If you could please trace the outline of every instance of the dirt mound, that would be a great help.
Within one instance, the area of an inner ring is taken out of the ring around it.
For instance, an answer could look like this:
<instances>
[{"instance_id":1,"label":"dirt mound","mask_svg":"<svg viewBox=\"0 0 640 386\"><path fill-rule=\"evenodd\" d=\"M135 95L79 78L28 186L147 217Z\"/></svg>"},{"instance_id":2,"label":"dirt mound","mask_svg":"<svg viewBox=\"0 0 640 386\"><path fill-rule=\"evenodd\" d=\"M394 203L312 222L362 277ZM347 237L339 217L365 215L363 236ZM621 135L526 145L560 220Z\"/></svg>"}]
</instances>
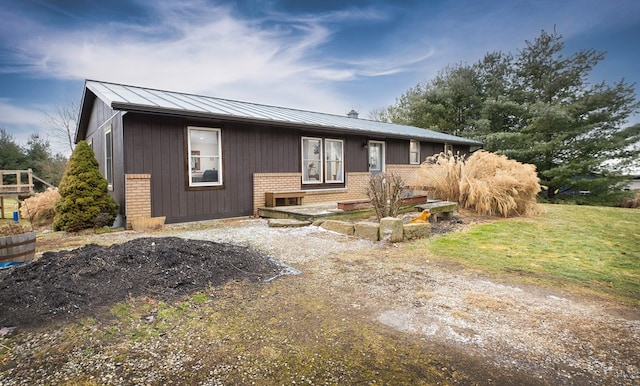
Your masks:
<instances>
[{"instance_id":1,"label":"dirt mound","mask_svg":"<svg viewBox=\"0 0 640 386\"><path fill-rule=\"evenodd\" d=\"M163 238L142 238L106 247L92 244L73 250L54 253L48 251L38 260L30 264L0 271L0 326L37 326L51 321L91 315L101 308L127 299L131 296L149 296L167 301L212 286L217 286L233 280L268 281L291 269L249 248L206 241L167 237Z\"/></svg>"}]
</instances>

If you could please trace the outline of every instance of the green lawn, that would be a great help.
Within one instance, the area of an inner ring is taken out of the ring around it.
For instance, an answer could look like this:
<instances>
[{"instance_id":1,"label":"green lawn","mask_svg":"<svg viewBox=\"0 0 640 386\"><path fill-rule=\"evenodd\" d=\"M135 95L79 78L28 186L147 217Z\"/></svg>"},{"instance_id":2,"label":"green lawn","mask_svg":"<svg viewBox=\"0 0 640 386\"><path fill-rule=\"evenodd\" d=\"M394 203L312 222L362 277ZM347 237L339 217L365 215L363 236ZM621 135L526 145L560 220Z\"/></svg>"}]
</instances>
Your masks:
<instances>
[{"instance_id":1,"label":"green lawn","mask_svg":"<svg viewBox=\"0 0 640 386\"><path fill-rule=\"evenodd\" d=\"M613 296L624 303L635 306L640 305L640 209L630 209L586 206L554 205L542 205L542 213L533 219L510 219L477 226L466 232L454 233L426 241L429 250L436 255L457 261L468 267L478 268L495 274L516 275L524 281L582 292Z\"/></svg>"},{"instance_id":2,"label":"green lawn","mask_svg":"<svg viewBox=\"0 0 640 386\"><path fill-rule=\"evenodd\" d=\"M16 200L12 198L4 198L4 206L2 209L4 213L3 217L0 211L0 226L8 224L13 223L13 212L17 209Z\"/></svg>"}]
</instances>

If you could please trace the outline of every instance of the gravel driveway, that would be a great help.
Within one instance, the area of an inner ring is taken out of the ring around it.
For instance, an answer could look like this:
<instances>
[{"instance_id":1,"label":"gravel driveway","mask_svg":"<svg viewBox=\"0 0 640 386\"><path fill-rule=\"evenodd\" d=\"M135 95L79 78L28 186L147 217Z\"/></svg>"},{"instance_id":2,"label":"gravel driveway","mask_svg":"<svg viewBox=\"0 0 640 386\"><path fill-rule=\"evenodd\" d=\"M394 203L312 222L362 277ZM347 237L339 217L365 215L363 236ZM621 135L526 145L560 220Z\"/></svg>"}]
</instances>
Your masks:
<instances>
[{"instance_id":1,"label":"gravel driveway","mask_svg":"<svg viewBox=\"0 0 640 386\"><path fill-rule=\"evenodd\" d=\"M334 290L343 294L353 294L349 302L360 308L367 308L379 322L422 339L457 347L493 362L504 368L565 384L640 384L640 322L637 315L622 314L590 299L573 297L538 287L500 284L482 275L440 262L430 262L428 254L411 249L408 245L393 246L336 234L317 227L291 228L269 228L264 220L246 220L229 227L209 230L180 230L181 226L171 227L171 232L179 232L182 237L240 244L260 250L295 267L323 272ZM348 288L359 288L355 292Z\"/></svg>"},{"instance_id":2,"label":"gravel driveway","mask_svg":"<svg viewBox=\"0 0 640 386\"><path fill-rule=\"evenodd\" d=\"M162 231L150 233L123 232L82 237L98 243L120 242L143 236L159 237L170 236L230 243L254 248L306 273L313 273L311 279L318 290L334 293L338 301L357 312L364 312L370 319L443 350L462 351L478 360L491 362L508 372L522 374L535 384L538 378L541 384L609 384L640 385L640 322L637 312L616 312L608 304L537 287L500 283L480 273L466 270L435 257L411 243L396 245L368 241L333 233L314 226L299 228L270 228L263 219L237 219L224 221L169 225Z\"/></svg>"}]
</instances>

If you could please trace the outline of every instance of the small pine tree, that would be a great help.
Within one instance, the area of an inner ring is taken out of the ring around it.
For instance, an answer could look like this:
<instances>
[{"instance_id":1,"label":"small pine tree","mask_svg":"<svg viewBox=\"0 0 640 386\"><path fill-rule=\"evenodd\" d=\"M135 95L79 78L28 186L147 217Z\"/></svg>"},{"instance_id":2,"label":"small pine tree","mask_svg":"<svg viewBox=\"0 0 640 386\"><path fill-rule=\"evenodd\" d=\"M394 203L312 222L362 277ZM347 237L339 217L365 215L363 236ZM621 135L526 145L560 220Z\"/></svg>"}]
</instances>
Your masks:
<instances>
[{"instance_id":1,"label":"small pine tree","mask_svg":"<svg viewBox=\"0 0 640 386\"><path fill-rule=\"evenodd\" d=\"M77 145L70 158L60 183L59 190L61 198L56 204L56 212L52 229L73 232L83 229L108 225L112 225L117 214L117 204L108 192L108 183L99 170L99 166L92 149L85 141L81 141Z\"/></svg>"}]
</instances>

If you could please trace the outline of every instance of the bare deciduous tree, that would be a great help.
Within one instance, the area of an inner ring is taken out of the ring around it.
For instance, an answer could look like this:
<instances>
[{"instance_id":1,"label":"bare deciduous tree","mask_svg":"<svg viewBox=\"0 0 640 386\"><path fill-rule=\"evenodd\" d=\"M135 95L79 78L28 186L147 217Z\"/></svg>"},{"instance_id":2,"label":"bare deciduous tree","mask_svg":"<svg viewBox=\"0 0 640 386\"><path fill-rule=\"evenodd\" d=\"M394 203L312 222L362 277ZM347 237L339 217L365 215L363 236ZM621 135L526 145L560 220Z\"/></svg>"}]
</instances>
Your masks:
<instances>
[{"instance_id":1,"label":"bare deciduous tree","mask_svg":"<svg viewBox=\"0 0 640 386\"><path fill-rule=\"evenodd\" d=\"M45 112L45 119L44 123L51 131L51 137L57 142L69 147L70 152L73 152L74 148L74 141L76 122L79 106L77 102L73 101L68 102L57 106L55 112L51 114Z\"/></svg>"},{"instance_id":2,"label":"bare deciduous tree","mask_svg":"<svg viewBox=\"0 0 640 386\"><path fill-rule=\"evenodd\" d=\"M402 193L406 187L402 177L392 172L387 173L382 173L372 176L366 189L366 193L371 201L373 205L378 221L385 217L395 217L400 207L400 202Z\"/></svg>"},{"instance_id":3,"label":"bare deciduous tree","mask_svg":"<svg viewBox=\"0 0 640 386\"><path fill-rule=\"evenodd\" d=\"M368 115L369 119L376 121L383 122L391 122L390 115L388 109L385 107L378 107L371 110Z\"/></svg>"}]
</instances>

